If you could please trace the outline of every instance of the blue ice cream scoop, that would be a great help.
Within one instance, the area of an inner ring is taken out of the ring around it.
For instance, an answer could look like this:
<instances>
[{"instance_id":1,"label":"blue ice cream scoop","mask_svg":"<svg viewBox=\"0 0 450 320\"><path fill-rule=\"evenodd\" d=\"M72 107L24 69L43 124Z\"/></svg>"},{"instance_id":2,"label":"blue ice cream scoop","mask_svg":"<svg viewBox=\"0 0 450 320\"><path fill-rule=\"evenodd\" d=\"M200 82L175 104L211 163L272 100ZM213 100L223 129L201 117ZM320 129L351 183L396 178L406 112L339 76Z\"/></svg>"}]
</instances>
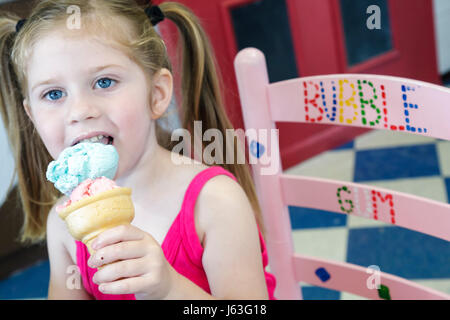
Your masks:
<instances>
[{"instance_id":1,"label":"blue ice cream scoop","mask_svg":"<svg viewBox=\"0 0 450 320\"><path fill-rule=\"evenodd\" d=\"M46 176L48 180L52 182L57 189L63 193L69 196L73 190L82 182L88 178L95 179L103 176L109 179L113 179L117 170L119 157L115 147L112 145L107 145L100 143L83 142L67 148L62 151L57 160L50 162L47 169Z\"/></svg>"}]
</instances>

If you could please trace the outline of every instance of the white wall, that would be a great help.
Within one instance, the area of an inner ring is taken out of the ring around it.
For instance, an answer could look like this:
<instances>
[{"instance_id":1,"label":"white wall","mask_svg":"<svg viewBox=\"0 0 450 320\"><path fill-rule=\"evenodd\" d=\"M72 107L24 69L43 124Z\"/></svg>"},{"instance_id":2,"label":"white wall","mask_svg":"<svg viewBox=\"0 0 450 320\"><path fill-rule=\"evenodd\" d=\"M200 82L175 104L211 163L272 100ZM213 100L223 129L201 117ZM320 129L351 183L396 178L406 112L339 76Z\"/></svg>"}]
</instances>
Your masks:
<instances>
[{"instance_id":1,"label":"white wall","mask_svg":"<svg viewBox=\"0 0 450 320\"><path fill-rule=\"evenodd\" d=\"M0 119L0 206L2 205L6 197L14 171L14 162L10 147L8 142L7 135L6 131L3 125L3 121ZM16 180L15 184L17 182L17 178Z\"/></svg>"},{"instance_id":2,"label":"white wall","mask_svg":"<svg viewBox=\"0 0 450 320\"><path fill-rule=\"evenodd\" d=\"M442 74L446 73L450 71L450 0L433 0L434 20L436 39L438 66L439 73Z\"/></svg>"}]
</instances>

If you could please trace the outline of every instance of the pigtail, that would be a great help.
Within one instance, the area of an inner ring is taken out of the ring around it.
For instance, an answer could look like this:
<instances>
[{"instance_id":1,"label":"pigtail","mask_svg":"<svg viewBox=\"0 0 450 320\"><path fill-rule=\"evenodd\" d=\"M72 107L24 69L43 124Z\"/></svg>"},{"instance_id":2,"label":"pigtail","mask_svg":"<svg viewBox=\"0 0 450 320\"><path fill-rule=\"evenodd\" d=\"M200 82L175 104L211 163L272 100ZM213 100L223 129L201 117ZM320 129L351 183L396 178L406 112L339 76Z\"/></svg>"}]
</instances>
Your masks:
<instances>
[{"instance_id":1,"label":"pigtail","mask_svg":"<svg viewBox=\"0 0 450 320\"><path fill-rule=\"evenodd\" d=\"M15 27L19 18L10 13L6 13L0 20L0 52L1 56L0 67L0 113L7 132L15 163L15 171L8 190L12 189L14 178L17 173L18 186L24 218L20 240L25 241L37 242L45 239L45 230L47 215L56 199L56 194L52 189L51 184L46 181L45 174L46 167L51 158L42 142L31 121L27 115L23 106L23 95L11 59L11 51L17 34Z\"/></svg>"},{"instance_id":2,"label":"pigtail","mask_svg":"<svg viewBox=\"0 0 450 320\"><path fill-rule=\"evenodd\" d=\"M206 34L196 16L184 5L174 2L165 2L159 6L166 17L176 25L179 31L182 50L182 77L181 81L183 105L182 124L191 134L191 146L195 145L194 136L194 121L202 121L201 137L205 131L211 128L219 129L225 137L227 129L234 129L225 111L220 77L212 47ZM260 208L251 174L247 164L238 164L236 158L242 157L243 150L239 145L240 141L235 136L233 146L227 145L229 141L225 139L221 154L214 157L221 159L220 165L235 175L238 181L245 191L255 213L256 219L262 233L264 234L264 227ZM231 165L224 162L224 154L231 148L234 160ZM202 150L206 147L202 141Z\"/></svg>"}]
</instances>

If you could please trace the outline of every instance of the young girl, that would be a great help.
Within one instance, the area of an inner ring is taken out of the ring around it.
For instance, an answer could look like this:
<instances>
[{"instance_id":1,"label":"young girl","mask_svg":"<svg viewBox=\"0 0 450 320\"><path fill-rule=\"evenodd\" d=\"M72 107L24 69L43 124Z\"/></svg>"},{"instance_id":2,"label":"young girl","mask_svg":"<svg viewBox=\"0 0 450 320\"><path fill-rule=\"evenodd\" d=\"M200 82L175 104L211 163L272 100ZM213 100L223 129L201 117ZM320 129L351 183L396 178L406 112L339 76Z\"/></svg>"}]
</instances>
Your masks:
<instances>
[{"instance_id":1,"label":"young girl","mask_svg":"<svg viewBox=\"0 0 450 320\"><path fill-rule=\"evenodd\" d=\"M0 82L1 93L0 108L15 156L20 192L25 218L22 240L40 241L46 237L51 267L48 299L274 299L275 278L264 269L268 264L262 232L262 221L248 166L240 164L207 166L172 160L173 156L184 158L171 153L170 135L159 127L156 120L164 116L172 97L173 79L165 45L153 27L166 17L178 27L183 45L182 92L183 124L191 133L194 121L202 121L202 129L217 128L222 132L231 127L224 110L213 53L206 35L195 16L185 6L169 2L144 8L129 0L45 0L39 2L25 21L10 14L0 20L1 77ZM115 179L118 185L132 188L135 216L131 226L121 226L102 232L93 244L94 254L90 257L85 245L73 239L55 211L56 206L66 201L45 177L46 167L64 149L81 141L99 135L107 136L117 150L120 160ZM79 267L83 285L79 290L66 285L70 268L74 263Z\"/></svg>"}]
</instances>

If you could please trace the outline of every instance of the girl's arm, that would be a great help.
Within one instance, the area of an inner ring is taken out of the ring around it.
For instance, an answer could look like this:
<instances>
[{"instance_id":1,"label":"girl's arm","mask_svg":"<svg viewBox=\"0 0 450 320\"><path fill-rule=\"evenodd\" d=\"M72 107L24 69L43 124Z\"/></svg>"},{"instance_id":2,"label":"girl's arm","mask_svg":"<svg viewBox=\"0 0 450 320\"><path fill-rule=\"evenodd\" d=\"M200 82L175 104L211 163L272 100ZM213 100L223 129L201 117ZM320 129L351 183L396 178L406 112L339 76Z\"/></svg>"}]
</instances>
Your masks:
<instances>
[{"instance_id":1,"label":"girl's arm","mask_svg":"<svg viewBox=\"0 0 450 320\"><path fill-rule=\"evenodd\" d=\"M90 295L84 289L81 278L78 272L75 273L76 265L72 260L72 259L64 244L64 238L67 237L67 229L63 220L61 220L55 210L56 205L62 201L60 201L50 210L47 222L47 245L50 264L50 280L48 292L48 299L56 299L60 300L65 299L82 299L84 300L91 299ZM78 279L74 279L73 277L79 277Z\"/></svg>"},{"instance_id":2,"label":"girl's arm","mask_svg":"<svg viewBox=\"0 0 450 320\"><path fill-rule=\"evenodd\" d=\"M268 292L264 274L259 236L256 221L249 201L240 185L226 176L217 176L206 183L197 200L195 208L195 219L196 227L204 231L204 239L203 243L204 251L202 261L208 280L212 296L205 292L189 280L179 275L178 280L166 299L268 299Z\"/></svg>"}]
</instances>

